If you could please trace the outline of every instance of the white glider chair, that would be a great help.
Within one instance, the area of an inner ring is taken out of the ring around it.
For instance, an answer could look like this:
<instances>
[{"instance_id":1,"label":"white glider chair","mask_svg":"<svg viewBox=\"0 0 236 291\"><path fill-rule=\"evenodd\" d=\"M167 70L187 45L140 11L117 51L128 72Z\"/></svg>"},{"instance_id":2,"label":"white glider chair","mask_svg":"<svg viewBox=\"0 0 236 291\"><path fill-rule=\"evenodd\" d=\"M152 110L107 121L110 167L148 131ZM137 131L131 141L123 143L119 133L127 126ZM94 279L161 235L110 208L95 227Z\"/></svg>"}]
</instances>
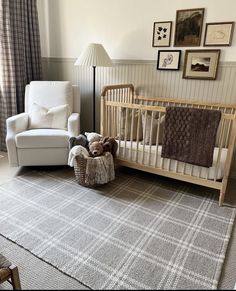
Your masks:
<instances>
[{"instance_id":1,"label":"white glider chair","mask_svg":"<svg viewBox=\"0 0 236 291\"><path fill-rule=\"evenodd\" d=\"M26 86L25 95L25 112L11 117L7 119L7 132L6 141L10 166L32 166L67 165L69 150L69 137L78 135L80 131L80 95L78 86L72 86L70 82L66 81L34 81Z\"/></svg>"}]
</instances>

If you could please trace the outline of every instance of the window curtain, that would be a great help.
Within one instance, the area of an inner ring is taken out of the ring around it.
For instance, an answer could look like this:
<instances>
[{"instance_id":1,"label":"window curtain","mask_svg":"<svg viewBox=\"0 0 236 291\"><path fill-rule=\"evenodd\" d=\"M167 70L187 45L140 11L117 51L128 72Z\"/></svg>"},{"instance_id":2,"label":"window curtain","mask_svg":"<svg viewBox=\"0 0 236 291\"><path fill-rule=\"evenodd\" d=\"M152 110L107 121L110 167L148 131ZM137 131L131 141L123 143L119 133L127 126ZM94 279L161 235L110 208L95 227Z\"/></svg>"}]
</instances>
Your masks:
<instances>
[{"instance_id":1,"label":"window curtain","mask_svg":"<svg viewBox=\"0 0 236 291\"><path fill-rule=\"evenodd\" d=\"M24 111L24 93L26 84L33 80L40 80L42 74L41 61L40 40L38 20L37 5L36 0L0 0L0 150L5 152L6 148L5 140L6 136L6 119L11 116Z\"/></svg>"}]
</instances>

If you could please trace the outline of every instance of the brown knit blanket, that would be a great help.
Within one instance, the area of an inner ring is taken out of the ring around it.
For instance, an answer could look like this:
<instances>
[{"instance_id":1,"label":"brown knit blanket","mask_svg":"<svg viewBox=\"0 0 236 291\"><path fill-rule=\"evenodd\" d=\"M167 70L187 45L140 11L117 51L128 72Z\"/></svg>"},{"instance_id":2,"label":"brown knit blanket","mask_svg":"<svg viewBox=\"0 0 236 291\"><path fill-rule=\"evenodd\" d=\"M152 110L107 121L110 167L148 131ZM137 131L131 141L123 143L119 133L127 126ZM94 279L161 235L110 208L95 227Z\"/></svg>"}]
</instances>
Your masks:
<instances>
[{"instance_id":1,"label":"brown knit blanket","mask_svg":"<svg viewBox=\"0 0 236 291\"><path fill-rule=\"evenodd\" d=\"M162 152L161 156L164 158L168 158L192 164L207 167L212 167L214 149L217 131L221 117L221 111L194 108L174 107L167 107L166 111L164 133Z\"/></svg>"}]
</instances>

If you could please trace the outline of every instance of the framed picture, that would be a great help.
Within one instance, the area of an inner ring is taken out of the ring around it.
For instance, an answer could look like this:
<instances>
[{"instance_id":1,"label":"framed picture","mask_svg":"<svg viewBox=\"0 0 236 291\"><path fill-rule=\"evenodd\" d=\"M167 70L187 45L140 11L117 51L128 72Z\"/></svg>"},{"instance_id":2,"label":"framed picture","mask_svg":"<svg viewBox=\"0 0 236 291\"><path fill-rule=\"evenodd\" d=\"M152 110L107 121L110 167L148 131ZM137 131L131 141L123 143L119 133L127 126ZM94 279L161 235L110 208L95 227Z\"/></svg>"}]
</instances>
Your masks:
<instances>
[{"instance_id":1,"label":"framed picture","mask_svg":"<svg viewBox=\"0 0 236 291\"><path fill-rule=\"evenodd\" d=\"M176 18L175 35L174 46L200 46L201 40L202 29L204 14L204 8L198 8L194 9L176 10Z\"/></svg>"},{"instance_id":2,"label":"framed picture","mask_svg":"<svg viewBox=\"0 0 236 291\"><path fill-rule=\"evenodd\" d=\"M214 80L216 79L217 72L220 54L220 50L186 50L185 55L184 67L183 72L183 78L190 79Z\"/></svg>"},{"instance_id":3,"label":"framed picture","mask_svg":"<svg viewBox=\"0 0 236 291\"><path fill-rule=\"evenodd\" d=\"M165 22L154 22L153 29L153 39L152 46L155 47L166 47L170 46L171 34L172 23L171 21L167 21Z\"/></svg>"},{"instance_id":4,"label":"framed picture","mask_svg":"<svg viewBox=\"0 0 236 291\"><path fill-rule=\"evenodd\" d=\"M205 35L204 40L204 46L229 46L231 45L234 27L234 22L219 22L217 23L206 23Z\"/></svg>"},{"instance_id":5,"label":"framed picture","mask_svg":"<svg viewBox=\"0 0 236 291\"><path fill-rule=\"evenodd\" d=\"M179 70L180 64L181 50L160 50L158 51L157 64L157 70Z\"/></svg>"}]
</instances>

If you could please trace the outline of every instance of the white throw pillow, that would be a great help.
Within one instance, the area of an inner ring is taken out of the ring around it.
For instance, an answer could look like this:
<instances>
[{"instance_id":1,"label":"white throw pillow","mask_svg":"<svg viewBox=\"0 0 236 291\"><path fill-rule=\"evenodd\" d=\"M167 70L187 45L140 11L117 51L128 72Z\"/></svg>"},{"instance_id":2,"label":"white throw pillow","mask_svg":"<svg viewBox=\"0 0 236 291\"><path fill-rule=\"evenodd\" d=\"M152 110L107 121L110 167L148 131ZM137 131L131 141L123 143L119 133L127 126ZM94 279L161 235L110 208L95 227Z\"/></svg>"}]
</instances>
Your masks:
<instances>
[{"instance_id":1,"label":"white throw pillow","mask_svg":"<svg viewBox=\"0 0 236 291\"><path fill-rule=\"evenodd\" d=\"M29 114L30 119L29 117L30 122L29 123L29 128L33 129L34 128L50 128L61 129L65 129L67 128L67 124L69 112L69 105L67 104L54 107L48 109L36 103L33 103L32 109L30 113Z\"/></svg>"}]
</instances>

